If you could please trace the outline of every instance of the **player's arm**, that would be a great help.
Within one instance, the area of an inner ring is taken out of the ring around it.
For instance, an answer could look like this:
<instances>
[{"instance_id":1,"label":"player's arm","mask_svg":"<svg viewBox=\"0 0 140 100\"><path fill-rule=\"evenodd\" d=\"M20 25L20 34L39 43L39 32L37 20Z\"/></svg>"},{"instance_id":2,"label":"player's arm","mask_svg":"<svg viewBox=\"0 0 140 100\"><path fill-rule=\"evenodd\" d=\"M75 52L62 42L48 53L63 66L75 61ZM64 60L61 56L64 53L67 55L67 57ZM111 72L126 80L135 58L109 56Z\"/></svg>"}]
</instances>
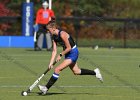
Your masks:
<instances>
[{"instance_id":1,"label":"player's arm","mask_svg":"<svg viewBox=\"0 0 140 100\"><path fill-rule=\"evenodd\" d=\"M39 23L40 15L41 10L38 10L36 16L35 24L38 24Z\"/></svg>"},{"instance_id":2,"label":"player's arm","mask_svg":"<svg viewBox=\"0 0 140 100\"><path fill-rule=\"evenodd\" d=\"M61 54L57 56L56 60L57 62L61 60L61 56L62 56L68 53L71 49L71 47L68 39L69 37L68 33L62 31L61 36L61 37L65 44L66 48L65 50L60 53Z\"/></svg>"},{"instance_id":3,"label":"player's arm","mask_svg":"<svg viewBox=\"0 0 140 100\"><path fill-rule=\"evenodd\" d=\"M53 21L55 21L56 17L55 19L55 15L53 11L54 10L50 10L50 14L52 22Z\"/></svg>"},{"instance_id":4,"label":"player's arm","mask_svg":"<svg viewBox=\"0 0 140 100\"><path fill-rule=\"evenodd\" d=\"M69 38L69 34L63 31L62 30L61 37L65 44L66 48L61 54L64 55L68 53L71 49L71 46L68 39Z\"/></svg>"},{"instance_id":5,"label":"player's arm","mask_svg":"<svg viewBox=\"0 0 140 100\"><path fill-rule=\"evenodd\" d=\"M57 48L56 43L53 39L53 46L52 55L50 60L49 69L53 68L53 66L52 66L55 59L55 57L57 53Z\"/></svg>"}]
</instances>

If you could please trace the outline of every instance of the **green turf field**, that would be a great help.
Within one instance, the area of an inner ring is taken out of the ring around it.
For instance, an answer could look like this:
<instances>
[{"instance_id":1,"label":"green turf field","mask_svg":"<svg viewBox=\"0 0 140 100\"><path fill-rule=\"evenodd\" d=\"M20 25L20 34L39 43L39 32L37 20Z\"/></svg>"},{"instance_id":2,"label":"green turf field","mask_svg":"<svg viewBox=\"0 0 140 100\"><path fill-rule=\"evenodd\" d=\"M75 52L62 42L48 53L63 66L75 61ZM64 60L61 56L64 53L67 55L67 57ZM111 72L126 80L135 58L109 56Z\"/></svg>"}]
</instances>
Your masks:
<instances>
[{"instance_id":1,"label":"green turf field","mask_svg":"<svg viewBox=\"0 0 140 100\"><path fill-rule=\"evenodd\" d=\"M22 90L26 90L44 71L48 66L49 60L52 53L45 51L40 51L36 52L31 49L0 48L0 100L140 100L140 49L117 49L115 48L111 50L106 48L100 48L97 50L90 48L79 48L80 56L78 61L78 65L82 68L94 69L99 66L104 79L104 83L100 83L95 77L91 76L75 76L68 68L63 71L60 75L59 79L56 83L55 86L50 89L48 95L40 96L36 93L40 91L36 88L33 89L32 93L25 97L21 96L20 94ZM45 81L49 79L53 72L52 70L41 80L40 84L46 83ZM59 47L59 51L61 50Z\"/></svg>"}]
</instances>

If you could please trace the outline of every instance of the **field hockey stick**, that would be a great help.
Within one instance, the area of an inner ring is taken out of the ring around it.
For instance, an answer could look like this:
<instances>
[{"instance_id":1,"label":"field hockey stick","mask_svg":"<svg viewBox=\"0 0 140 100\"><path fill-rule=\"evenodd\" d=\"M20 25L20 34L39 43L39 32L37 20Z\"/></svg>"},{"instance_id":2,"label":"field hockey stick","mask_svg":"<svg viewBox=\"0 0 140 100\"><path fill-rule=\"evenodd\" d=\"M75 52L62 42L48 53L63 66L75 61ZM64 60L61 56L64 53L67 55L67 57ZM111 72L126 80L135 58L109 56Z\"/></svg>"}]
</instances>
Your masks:
<instances>
[{"instance_id":1,"label":"field hockey stick","mask_svg":"<svg viewBox=\"0 0 140 100\"><path fill-rule=\"evenodd\" d=\"M36 34L37 34L36 30L34 33L34 38L33 36L34 40L33 38L34 42L34 48L38 47L37 44L37 39L35 38L37 38ZM35 50L36 50L36 49L35 48Z\"/></svg>"},{"instance_id":2,"label":"field hockey stick","mask_svg":"<svg viewBox=\"0 0 140 100\"><path fill-rule=\"evenodd\" d=\"M34 30L34 42L36 42L37 34L37 33L39 29L39 25L37 24L36 24L33 26Z\"/></svg>"},{"instance_id":3,"label":"field hockey stick","mask_svg":"<svg viewBox=\"0 0 140 100\"><path fill-rule=\"evenodd\" d=\"M33 89L40 81L50 69L48 68L36 81L29 87L27 91L22 91L21 94L23 96L27 96L29 92L30 93ZM51 65L55 65L57 62L56 61Z\"/></svg>"},{"instance_id":4,"label":"field hockey stick","mask_svg":"<svg viewBox=\"0 0 140 100\"><path fill-rule=\"evenodd\" d=\"M36 36L37 32L34 32L34 42L36 42Z\"/></svg>"}]
</instances>

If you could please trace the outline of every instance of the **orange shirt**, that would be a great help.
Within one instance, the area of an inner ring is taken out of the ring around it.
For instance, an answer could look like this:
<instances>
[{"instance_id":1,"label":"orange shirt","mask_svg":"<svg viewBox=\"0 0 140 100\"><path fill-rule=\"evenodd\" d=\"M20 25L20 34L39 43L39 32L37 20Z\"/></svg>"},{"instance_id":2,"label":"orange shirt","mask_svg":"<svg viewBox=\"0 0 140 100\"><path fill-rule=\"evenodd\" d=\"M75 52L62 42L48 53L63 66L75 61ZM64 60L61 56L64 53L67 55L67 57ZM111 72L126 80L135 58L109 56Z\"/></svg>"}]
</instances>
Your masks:
<instances>
[{"instance_id":1,"label":"orange shirt","mask_svg":"<svg viewBox=\"0 0 140 100\"><path fill-rule=\"evenodd\" d=\"M48 9L46 9L46 10L42 8L38 10L36 18L36 24L46 24L50 21L51 17L54 17L54 12L52 10Z\"/></svg>"}]
</instances>

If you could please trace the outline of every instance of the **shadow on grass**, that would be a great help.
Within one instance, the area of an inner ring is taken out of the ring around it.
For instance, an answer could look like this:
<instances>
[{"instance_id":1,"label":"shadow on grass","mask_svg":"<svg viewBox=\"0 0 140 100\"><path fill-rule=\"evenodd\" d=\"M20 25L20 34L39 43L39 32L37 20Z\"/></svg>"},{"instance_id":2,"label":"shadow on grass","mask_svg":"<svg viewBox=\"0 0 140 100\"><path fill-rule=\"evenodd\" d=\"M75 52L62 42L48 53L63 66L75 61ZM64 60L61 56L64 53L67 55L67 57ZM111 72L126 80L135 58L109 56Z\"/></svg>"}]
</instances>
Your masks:
<instances>
[{"instance_id":1,"label":"shadow on grass","mask_svg":"<svg viewBox=\"0 0 140 100\"><path fill-rule=\"evenodd\" d=\"M86 95L84 94L89 95L98 95L100 94L91 93L85 92L87 93L83 92L84 93L80 92L48 92L48 93L44 95L39 92L31 92L31 95L28 96L34 96L32 95L37 94L39 96L47 96L60 95Z\"/></svg>"}]
</instances>

